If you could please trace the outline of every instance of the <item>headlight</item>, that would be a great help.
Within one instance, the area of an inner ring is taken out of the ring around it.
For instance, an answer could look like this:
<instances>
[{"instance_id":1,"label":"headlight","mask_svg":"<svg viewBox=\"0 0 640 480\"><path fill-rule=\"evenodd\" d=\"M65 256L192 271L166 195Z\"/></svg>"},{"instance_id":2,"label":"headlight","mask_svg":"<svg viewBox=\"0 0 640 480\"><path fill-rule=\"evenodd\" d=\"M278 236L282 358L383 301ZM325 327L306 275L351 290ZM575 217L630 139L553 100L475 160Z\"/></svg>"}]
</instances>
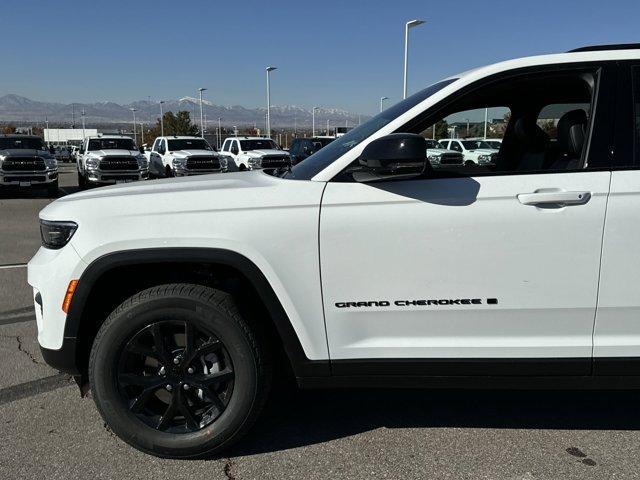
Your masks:
<instances>
[{"instance_id":1,"label":"headlight","mask_svg":"<svg viewBox=\"0 0 640 480\"><path fill-rule=\"evenodd\" d=\"M89 169L97 169L99 165L99 159L95 158L90 158L86 160L86 167Z\"/></svg>"},{"instance_id":2,"label":"headlight","mask_svg":"<svg viewBox=\"0 0 640 480\"><path fill-rule=\"evenodd\" d=\"M182 158L173 158L172 163L175 168L184 168L186 159Z\"/></svg>"},{"instance_id":3,"label":"headlight","mask_svg":"<svg viewBox=\"0 0 640 480\"><path fill-rule=\"evenodd\" d=\"M148 167L148 162L145 156L143 155L138 155L136 158L140 169L147 169Z\"/></svg>"},{"instance_id":4,"label":"headlight","mask_svg":"<svg viewBox=\"0 0 640 480\"><path fill-rule=\"evenodd\" d=\"M427 158L431 164L439 164L440 162L440 155L429 155Z\"/></svg>"},{"instance_id":5,"label":"headlight","mask_svg":"<svg viewBox=\"0 0 640 480\"><path fill-rule=\"evenodd\" d=\"M262 159L263 158L259 157L257 158L250 158L248 161L248 162L250 166L259 168L261 167Z\"/></svg>"},{"instance_id":6,"label":"headlight","mask_svg":"<svg viewBox=\"0 0 640 480\"><path fill-rule=\"evenodd\" d=\"M44 157L44 161L47 168L56 168L57 166L57 159L56 161L55 157Z\"/></svg>"},{"instance_id":7,"label":"headlight","mask_svg":"<svg viewBox=\"0 0 640 480\"><path fill-rule=\"evenodd\" d=\"M42 245L46 248L53 249L59 249L65 246L70 240L79 226L74 222L62 221L54 221L40 220L40 229L42 241Z\"/></svg>"},{"instance_id":8,"label":"headlight","mask_svg":"<svg viewBox=\"0 0 640 480\"><path fill-rule=\"evenodd\" d=\"M491 160L491 156L489 155L479 155L477 159L479 164L489 163Z\"/></svg>"}]
</instances>

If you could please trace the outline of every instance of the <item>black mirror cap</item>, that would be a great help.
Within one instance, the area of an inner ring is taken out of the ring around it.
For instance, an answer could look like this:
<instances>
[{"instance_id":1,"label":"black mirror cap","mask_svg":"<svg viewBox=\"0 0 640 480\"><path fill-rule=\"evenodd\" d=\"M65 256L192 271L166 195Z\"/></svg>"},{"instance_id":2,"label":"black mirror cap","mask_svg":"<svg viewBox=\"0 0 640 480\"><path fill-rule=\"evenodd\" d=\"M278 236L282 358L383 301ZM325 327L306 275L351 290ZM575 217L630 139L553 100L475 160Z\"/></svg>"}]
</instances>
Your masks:
<instances>
[{"instance_id":1,"label":"black mirror cap","mask_svg":"<svg viewBox=\"0 0 640 480\"><path fill-rule=\"evenodd\" d=\"M360 165L377 173L394 175L395 174L420 174L427 168L428 162L426 155L427 148L425 139L421 135L405 133L397 133L384 136L369 143L364 149L359 159Z\"/></svg>"}]
</instances>

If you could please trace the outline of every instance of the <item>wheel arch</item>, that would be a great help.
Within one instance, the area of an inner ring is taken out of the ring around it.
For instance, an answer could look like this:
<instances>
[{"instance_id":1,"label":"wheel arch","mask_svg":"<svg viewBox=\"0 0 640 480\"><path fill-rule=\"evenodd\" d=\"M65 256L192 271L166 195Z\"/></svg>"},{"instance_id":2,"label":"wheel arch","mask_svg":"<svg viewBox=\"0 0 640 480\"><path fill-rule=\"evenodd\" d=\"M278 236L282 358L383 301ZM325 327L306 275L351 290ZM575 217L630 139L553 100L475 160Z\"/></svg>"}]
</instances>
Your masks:
<instances>
[{"instance_id":1,"label":"wheel arch","mask_svg":"<svg viewBox=\"0 0 640 480\"><path fill-rule=\"evenodd\" d=\"M243 255L230 250L215 248L205 248L167 247L120 251L104 255L91 262L81 275L68 312L64 335L64 339L75 346L75 363L82 375L84 359L88 352L83 347L83 340L95 333L90 331L93 325L100 324L106 318L105 313L92 309L91 302L101 294L100 289L119 276L112 276L117 272L147 271L152 277L148 281L152 283L163 283L163 276L157 277L158 273L166 274L166 282L175 281L170 275L187 274L198 275L205 285L209 275L212 282L216 271L224 271L225 275L235 273L252 287L267 313L278 341L284 352L294 374L297 378L325 376L330 374L329 361L309 360L305 354L297 334L282 304L262 271L249 259ZM138 289L145 289L147 285L140 285Z\"/></svg>"}]
</instances>

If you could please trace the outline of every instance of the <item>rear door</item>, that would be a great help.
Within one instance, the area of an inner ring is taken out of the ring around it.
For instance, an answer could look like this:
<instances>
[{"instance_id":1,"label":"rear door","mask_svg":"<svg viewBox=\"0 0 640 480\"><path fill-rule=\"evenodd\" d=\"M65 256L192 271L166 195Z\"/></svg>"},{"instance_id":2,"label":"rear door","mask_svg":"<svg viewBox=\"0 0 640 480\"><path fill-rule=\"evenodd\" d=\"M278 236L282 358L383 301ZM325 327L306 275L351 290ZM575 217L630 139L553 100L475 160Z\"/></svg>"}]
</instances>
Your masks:
<instances>
[{"instance_id":1,"label":"rear door","mask_svg":"<svg viewBox=\"0 0 640 480\"><path fill-rule=\"evenodd\" d=\"M639 251L640 227L637 216L640 209L640 62L621 65L615 128L616 133L610 195L607 211L602 258L602 269L594 336L594 372L598 375L640 375L640 255Z\"/></svg>"}]
</instances>

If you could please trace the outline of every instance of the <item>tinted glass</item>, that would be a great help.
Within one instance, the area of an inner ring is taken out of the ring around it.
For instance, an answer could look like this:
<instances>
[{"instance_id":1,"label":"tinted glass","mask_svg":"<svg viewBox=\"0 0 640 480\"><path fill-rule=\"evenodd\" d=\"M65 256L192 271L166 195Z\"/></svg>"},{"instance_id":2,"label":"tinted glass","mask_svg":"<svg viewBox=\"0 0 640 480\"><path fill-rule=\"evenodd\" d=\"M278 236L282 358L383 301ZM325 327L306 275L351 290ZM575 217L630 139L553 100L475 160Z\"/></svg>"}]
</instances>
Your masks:
<instances>
[{"instance_id":1,"label":"tinted glass","mask_svg":"<svg viewBox=\"0 0 640 480\"><path fill-rule=\"evenodd\" d=\"M456 80L457 79L449 79L434 84L385 110L359 126L351 130L297 165L293 167L292 171L286 175L286 178L309 180L347 152L395 119Z\"/></svg>"},{"instance_id":2,"label":"tinted glass","mask_svg":"<svg viewBox=\"0 0 640 480\"><path fill-rule=\"evenodd\" d=\"M26 137L22 138L18 137L0 137L0 150L9 149L26 149L45 150L45 148L42 139L38 138Z\"/></svg>"},{"instance_id":3,"label":"tinted glass","mask_svg":"<svg viewBox=\"0 0 640 480\"><path fill-rule=\"evenodd\" d=\"M268 149L279 149L273 140L267 139L257 139L255 140L241 140L240 143L242 151L246 151Z\"/></svg>"},{"instance_id":4,"label":"tinted glass","mask_svg":"<svg viewBox=\"0 0 640 480\"><path fill-rule=\"evenodd\" d=\"M202 139L172 139L168 141L168 146L170 151L189 150L212 150L211 146L210 146L206 140Z\"/></svg>"},{"instance_id":5,"label":"tinted glass","mask_svg":"<svg viewBox=\"0 0 640 480\"><path fill-rule=\"evenodd\" d=\"M89 139L88 151L101 150L119 149L126 150L136 150L136 148L133 140L128 138L124 139Z\"/></svg>"},{"instance_id":6,"label":"tinted glass","mask_svg":"<svg viewBox=\"0 0 640 480\"><path fill-rule=\"evenodd\" d=\"M483 141L475 140L473 141L463 141L462 143L465 149L471 150L476 149L492 149L492 147L487 143Z\"/></svg>"}]
</instances>

